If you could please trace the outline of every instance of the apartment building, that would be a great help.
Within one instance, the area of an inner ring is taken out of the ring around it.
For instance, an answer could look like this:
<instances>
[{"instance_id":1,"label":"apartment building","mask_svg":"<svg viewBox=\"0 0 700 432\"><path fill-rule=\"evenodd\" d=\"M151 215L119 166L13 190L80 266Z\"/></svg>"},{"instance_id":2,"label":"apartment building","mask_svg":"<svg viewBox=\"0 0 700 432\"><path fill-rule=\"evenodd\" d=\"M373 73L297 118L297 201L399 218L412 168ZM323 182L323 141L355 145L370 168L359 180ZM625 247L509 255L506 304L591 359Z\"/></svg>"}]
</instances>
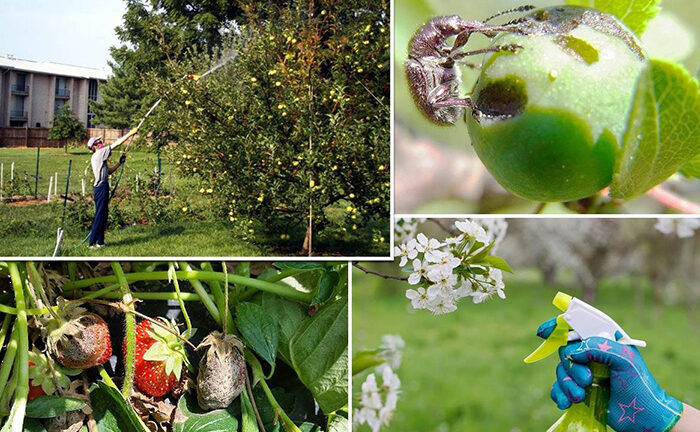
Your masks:
<instances>
[{"instance_id":1,"label":"apartment building","mask_svg":"<svg viewBox=\"0 0 700 432\"><path fill-rule=\"evenodd\" d=\"M98 83L106 81L108 73L103 70L48 62L37 62L0 56L0 127L50 127L55 114L65 105L69 105L86 127L96 127L93 123L94 115L88 105L88 100L100 100Z\"/></svg>"}]
</instances>

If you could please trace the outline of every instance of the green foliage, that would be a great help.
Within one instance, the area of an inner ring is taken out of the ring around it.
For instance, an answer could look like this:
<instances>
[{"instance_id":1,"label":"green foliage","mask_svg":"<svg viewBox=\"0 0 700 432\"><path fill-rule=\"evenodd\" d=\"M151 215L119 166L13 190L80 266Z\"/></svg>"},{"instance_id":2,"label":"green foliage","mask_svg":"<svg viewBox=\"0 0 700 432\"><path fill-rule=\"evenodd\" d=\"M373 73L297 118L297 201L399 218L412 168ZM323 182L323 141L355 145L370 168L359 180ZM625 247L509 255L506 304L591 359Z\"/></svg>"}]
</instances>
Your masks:
<instances>
[{"instance_id":1,"label":"green foliage","mask_svg":"<svg viewBox=\"0 0 700 432\"><path fill-rule=\"evenodd\" d=\"M53 122L48 135L48 139L65 141L70 140L82 140L88 135L85 127L72 110L69 105L64 104L54 118Z\"/></svg>"},{"instance_id":2,"label":"green foliage","mask_svg":"<svg viewBox=\"0 0 700 432\"><path fill-rule=\"evenodd\" d=\"M102 382L97 382L90 388L90 397L93 414L99 430L102 432L118 432L122 431L147 432L147 430L135 412L128 406L119 392L115 389Z\"/></svg>"},{"instance_id":3,"label":"green foliage","mask_svg":"<svg viewBox=\"0 0 700 432\"><path fill-rule=\"evenodd\" d=\"M270 364L274 368L276 354L279 338L279 328L277 324L266 312L262 307L253 303L245 302L238 305L236 309L237 314L236 319L237 327L247 343L253 350Z\"/></svg>"},{"instance_id":4,"label":"green foliage","mask_svg":"<svg viewBox=\"0 0 700 432\"><path fill-rule=\"evenodd\" d=\"M680 172L685 176L691 178L700 178L700 153L695 156L692 160L685 164L681 167Z\"/></svg>"},{"instance_id":5,"label":"green foliage","mask_svg":"<svg viewBox=\"0 0 700 432\"><path fill-rule=\"evenodd\" d=\"M222 33L230 32L233 27L233 21L240 13L240 7L234 2L196 0L185 2L173 0L127 0L122 24L115 29L121 45L111 48L111 55L113 60L110 64L113 74L100 89L103 99L100 103L91 103L92 108L97 115L97 122L111 127L124 128L134 125L135 120L145 113L155 99L149 96L152 85L149 74L163 76L166 62L179 61L190 47L202 47L212 49L220 44Z\"/></svg>"},{"instance_id":6,"label":"green foliage","mask_svg":"<svg viewBox=\"0 0 700 432\"><path fill-rule=\"evenodd\" d=\"M661 0L567 0L567 4L590 7L615 16L628 26L634 32L638 35L642 34L651 20L659 13Z\"/></svg>"},{"instance_id":7,"label":"green foliage","mask_svg":"<svg viewBox=\"0 0 700 432\"><path fill-rule=\"evenodd\" d=\"M325 307L300 327L290 342L291 357L293 365L303 383L310 389L322 410L327 414L339 409L347 404L348 382L348 347L348 331L347 327L348 301L345 297Z\"/></svg>"},{"instance_id":8,"label":"green foliage","mask_svg":"<svg viewBox=\"0 0 700 432\"><path fill-rule=\"evenodd\" d=\"M226 432L238 430L238 423L237 416L240 414L233 408L237 404L232 404L227 410L219 409L208 412L203 412L199 409L195 398L189 395L184 395L179 401L178 406L185 418L184 421L174 423L174 432Z\"/></svg>"},{"instance_id":9,"label":"green foliage","mask_svg":"<svg viewBox=\"0 0 700 432\"><path fill-rule=\"evenodd\" d=\"M47 418L56 417L64 414L67 412L82 409L86 404L86 400L72 397L50 396L42 396L32 400L27 403L25 416L31 418Z\"/></svg>"},{"instance_id":10,"label":"green foliage","mask_svg":"<svg viewBox=\"0 0 700 432\"><path fill-rule=\"evenodd\" d=\"M166 129L178 141L169 149L183 173L199 179L203 188L215 191L214 206L222 216L246 229L251 220L261 221L272 231L284 232L291 226L304 226L311 206L316 231L330 225L325 209L342 202L347 209L343 227L350 232L375 220L387 220L389 212L389 29L388 2L324 0L315 4L297 4L279 9L260 3L241 2L247 14L240 34L233 36L223 51L214 56L195 54L189 63L172 67L168 79L155 80L157 93L165 95L165 102L148 125L158 130ZM177 79L235 54L235 60L200 81Z\"/></svg>"},{"instance_id":11,"label":"green foliage","mask_svg":"<svg viewBox=\"0 0 700 432\"><path fill-rule=\"evenodd\" d=\"M618 157L616 170L611 187L611 196L618 198L629 198L645 192L665 180L700 153L700 91L697 81L691 77L685 69L676 64L653 59L651 65L639 79L626 133L623 139L623 148Z\"/></svg>"}]
</instances>

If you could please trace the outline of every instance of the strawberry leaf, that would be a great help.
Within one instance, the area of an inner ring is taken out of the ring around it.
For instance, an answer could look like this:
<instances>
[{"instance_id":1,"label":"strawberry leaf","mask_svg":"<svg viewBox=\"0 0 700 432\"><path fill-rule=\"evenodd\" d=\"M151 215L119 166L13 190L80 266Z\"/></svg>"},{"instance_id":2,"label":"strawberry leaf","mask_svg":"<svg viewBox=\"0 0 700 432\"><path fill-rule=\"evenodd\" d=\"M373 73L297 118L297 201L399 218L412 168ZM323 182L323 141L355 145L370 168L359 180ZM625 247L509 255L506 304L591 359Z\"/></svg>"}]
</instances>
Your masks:
<instances>
[{"instance_id":1,"label":"strawberry leaf","mask_svg":"<svg viewBox=\"0 0 700 432\"><path fill-rule=\"evenodd\" d=\"M248 344L254 351L262 357L274 368L275 363L276 353L279 340L279 329L276 322L272 318L261 306L253 303L245 302L238 305L236 309L237 314L236 319L236 323L238 328Z\"/></svg>"},{"instance_id":2,"label":"strawberry leaf","mask_svg":"<svg viewBox=\"0 0 700 432\"><path fill-rule=\"evenodd\" d=\"M137 415L126 403L118 391L102 382L97 381L90 389L90 398L94 416L99 432L122 432L126 431L135 432L149 432Z\"/></svg>"},{"instance_id":3,"label":"strawberry leaf","mask_svg":"<svg viewBox=\"0 0 700 432\"><path fill-rule=\"evenodd\" d=\"M278 354L282 360L291 366L291 358L289 350L289 342L297 330L308 317L307 310L305 307L298 303L287 300L279 296L268 293L262 295L261 305L268 315L276 322L279 329L279 335Z\"/></svg>"},{"instance_id":4,"label":"strawberry leaf","mask_svg":"<svg viewBox=\"0 0 700 432\"><path fill-rule=\"evenodd\" d=\"M26 408L25 416L31 418L50 418L59 416L64 414L67 412L82 409L86 404L86 400L72 397L46 396L41 396L28 402Z\"/></svg>"},{"instance_id":5,"label":"strawberry leaf","mask_svg":"<svg viewBox=\"0 0 700 432\"><path fill-rule=\"evenodd\" d=\"M308 320L299 328L290 342L292 364L300 379L312 393L322 410L326 413L330 413L339 409L348 403L348 299L344 296L342 299L329 304Z\"/></svg>"},{"instance_id":6,"label":"strawberry leaf","mask_svg":"<svg viewBox=\"0 0 700 432\"><path fill-rule=\"evenodd\" d=\"M165 343L158 341L153 344L144 354L143 359L151 361L165 361L169 359L172 355L172 353L166 345Z\"/></svg>"},{"instance_id":7,"label":"strawberry leaf","mask_svg":"<svg viewBox=\"0 0 700 432\"><path fill-rule=\"evenodd\" d=\"M195 399L189 395L182 396L178 404L178 408L182 413L185 419L184 421L178 421L173 424L173 432L229 432L238 430L238 422L237 418L240 414L236 404L232 404L226 409L219 409L208 412L204 412L200 410Z\"/></svg>"}]
</instances>

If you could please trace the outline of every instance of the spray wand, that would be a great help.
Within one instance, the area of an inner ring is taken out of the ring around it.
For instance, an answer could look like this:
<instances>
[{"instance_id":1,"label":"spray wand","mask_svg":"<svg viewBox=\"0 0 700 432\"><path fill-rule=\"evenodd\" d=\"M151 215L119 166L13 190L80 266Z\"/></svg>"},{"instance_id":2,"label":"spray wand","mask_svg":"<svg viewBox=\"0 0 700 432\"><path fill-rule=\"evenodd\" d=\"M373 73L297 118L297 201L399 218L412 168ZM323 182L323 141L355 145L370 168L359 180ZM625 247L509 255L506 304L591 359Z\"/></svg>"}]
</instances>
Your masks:
<instances>
[{"instance_id":1,"label":"spray wand","mask_svg":"<svg viewBox=\"0 0 700 432\"><path fill-rule=\"evenodd\" d=\"M545 340L538 348L525 359L525 363L533 363L544 359L554 353L561 347L566 346L569 342L580 341L593 337L604 338L621 344L642 347L646 347L646 342L632 338L607 314L581 300L560 292L555 297L553 303L563 313L541 327L539 333ZM605 418L610 391L610 373L607 366L593 361L590 365L593 376L593 384L587 389L585 402L573 405L564 414L547 432L579 431L584 432L607 432L607 427Z\"/></svg>"}]
</instances>

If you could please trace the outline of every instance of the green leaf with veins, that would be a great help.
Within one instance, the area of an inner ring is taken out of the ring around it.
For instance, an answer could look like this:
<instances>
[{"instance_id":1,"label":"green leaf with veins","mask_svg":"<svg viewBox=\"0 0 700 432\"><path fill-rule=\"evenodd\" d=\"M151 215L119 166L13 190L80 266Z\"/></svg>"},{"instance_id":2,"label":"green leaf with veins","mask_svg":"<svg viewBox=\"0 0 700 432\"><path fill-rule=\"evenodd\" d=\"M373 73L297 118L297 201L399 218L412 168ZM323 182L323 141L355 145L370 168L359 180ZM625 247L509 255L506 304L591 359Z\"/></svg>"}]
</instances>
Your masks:
<instances>
[{"instance_id":1,"label":"green leaf with veins","mask_svg":"<svg viewBox=\"0 0 700 432\"><path fill-rule=\"evenodd\" d=\"M681 167L680 171L685 177L692 178L700 178L700 153L694 157L691 161L685 164Z\"/></svg>"},{"instance_id":2,"label":"green leaf with veins","mask_svg":"<svg viewBox=\"0 0 700 432\"><path fill-rule=\"evenodd\" d=\"M260 305L247 302L239 304L236 309L236 323L238 328L248 345L258 354L262 357L274 368L275 363L276 353L279 340L279 329L276 322Z\"/></svg>"},{"instance_id":3,"label":"green leaf with veins","mask_svg":"<svg viewBox=\"0 0 700 432\"><path fill-rule=\"evenodd\" d=\"M582 6L596 9L615 16L634 32L639 36L645 31L648 24L659 12L661 0L567 0L568 5Z\"/></svg>"},{"instance_id":4,"label":"green leaf with veins","mask_svg":"<svg viewBox=\"0 0 700 432\"><path fill-rule=\"evenodd\" d=\"M616 198L630 198L642 194L664 181L697 156L700 151L700 89L696 80L682 67L676 64L659 60L652 60L639 79L625 134L622 141L622 148L617 157L616 167L611 188L611 197Z\"/></svg>"},{"instance_id":5,"label":"green leaf with veins","mask_svg":"<svg viewBox=\"0 0 700 432\"><path fill-rule=\"evenodd\" d=\"M347 324L348 314L348 299L344 297L339 300L329 304L300 326L290 342L290 352L293 367L301 380L312 393L322 410L327 414L337 410L347 404L348 390L348 328Z\"/></svg>"}]
</instances>

